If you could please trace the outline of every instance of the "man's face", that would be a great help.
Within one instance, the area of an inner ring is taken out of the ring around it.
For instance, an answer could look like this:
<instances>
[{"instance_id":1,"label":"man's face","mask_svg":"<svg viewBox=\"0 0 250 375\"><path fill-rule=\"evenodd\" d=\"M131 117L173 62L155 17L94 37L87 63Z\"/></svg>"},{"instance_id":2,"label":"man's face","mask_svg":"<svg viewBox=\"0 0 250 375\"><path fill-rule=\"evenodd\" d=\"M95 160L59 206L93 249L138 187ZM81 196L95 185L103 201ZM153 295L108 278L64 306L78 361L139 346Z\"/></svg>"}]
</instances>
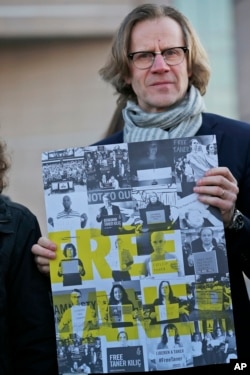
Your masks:
<instances>
[{"instance_id":1,"label":"man's face","mask_svg":"<svg viewBox=\"0 0 250 375\"><path fill-rule=\"evenodd\" d=\"M66 195L63 199L63 205L65 209L69 209L71 205L71 201L69 197L67 196Z\"/></svg>"},{"instance_id":2,"label":"man's face","mask_svg":"<svg viewBox=\"0 0 250 375\"><path fill-rule=\"evenodd\" d=\"M171 66L167 65L161 55L157 55L151 68L141 70L135 67L132 60L130 64L130 77L127 77L126 82L131 85L137 97L139 106L146 112L162 112L182 99L186 93L188 87L188 83L191 72L188 72L186 56L180 65ZM174 20L168 17L163 17L158 19L141 21L135 25L131 33L131 37L129 53L140 51L160 52L168 48L185 46L185 43L180 25Z\"/></svg>"},{"instance_id":3,"label":"man's face","mask_svg":"<svg viewBox=\"0 0 250 375\"><path fill-rule=\"evenodd\" d=\"M107 207L111 206L111 200L109 198L105 197L103 197L103 201L106 208Z\"/></svg>"},{"instance_id":4,"label":"man's face","mask_svg":"<svg viewBox=\"0 0 250 375\"><path fill-rule=\"evenodd\" d=\"M210 229L208 227L206 230L206 228L202 230L201 237L202 242L206 245L210 245L212 243L213 235Z\"/></svg>"}]
</instances>

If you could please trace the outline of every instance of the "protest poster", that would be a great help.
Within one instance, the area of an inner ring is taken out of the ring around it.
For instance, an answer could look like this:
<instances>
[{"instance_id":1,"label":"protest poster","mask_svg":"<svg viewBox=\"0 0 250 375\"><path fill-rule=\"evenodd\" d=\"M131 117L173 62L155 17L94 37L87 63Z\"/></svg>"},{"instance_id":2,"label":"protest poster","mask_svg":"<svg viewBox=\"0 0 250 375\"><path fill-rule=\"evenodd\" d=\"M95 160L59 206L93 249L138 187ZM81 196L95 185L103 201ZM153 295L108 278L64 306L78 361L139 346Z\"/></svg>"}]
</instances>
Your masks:
<instances>
[{"instance_id":1,"label":"protest poster","mask_svg":"<svg viewBox=\"0 0 250 375\"><path fill-rule=\"evenodd\" d=\"M215 136L196 136L191 148L190 138L80 147L42 152L42 167L48 235L58 246L57 257L50 264L57 342L59 371L62 375L74 372L95 373L148 372L209 365L221 361L227 362L227 354L221 359L221 345L225 348L226 332L234 329L233 310L223 223L219 211L200 202L193 190L195 183L209 168L218 166ZM205 346L207 333L211 334L210 347L213 353L212 361L205 357L199 362L195 354L197 341ZM209 146L212 142L214 154L209 154ZM220 338L216 335L219 329L223 333Z\"/></svg>"}]
</instances>

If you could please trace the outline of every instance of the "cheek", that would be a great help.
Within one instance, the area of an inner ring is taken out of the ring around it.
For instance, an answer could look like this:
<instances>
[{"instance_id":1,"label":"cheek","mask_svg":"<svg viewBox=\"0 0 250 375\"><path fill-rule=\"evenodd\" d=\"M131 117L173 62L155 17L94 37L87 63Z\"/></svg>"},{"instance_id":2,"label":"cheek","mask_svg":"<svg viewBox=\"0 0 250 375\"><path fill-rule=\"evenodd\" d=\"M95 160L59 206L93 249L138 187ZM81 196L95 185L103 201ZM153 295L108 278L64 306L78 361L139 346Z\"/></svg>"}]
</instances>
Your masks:
<instances>
[{"instance_id":1,"label":"cheek","mask_svg":"<svg viewBox=\"0 0 250 375\"><path fill-rule=\"evenodd\" d=\"M130 77L126 77L125 79L125 83L129 85L131 84L132 79Z\"/></svg>"},{"instance_id":2,"label":"cheek","mask_svg":"<svg viewBox=\"0 0 250 375\"><path fill-rule=\"evenodd\" d=\"M145 79L141 73L143 72L139 71L133 71L131 68L131 71L130 76L126 77L125 80L126 84L131 85L135 92L136 90L137 92L137 88L141 86L142 84L141 82Z\"/></svg>"}]
</instances>

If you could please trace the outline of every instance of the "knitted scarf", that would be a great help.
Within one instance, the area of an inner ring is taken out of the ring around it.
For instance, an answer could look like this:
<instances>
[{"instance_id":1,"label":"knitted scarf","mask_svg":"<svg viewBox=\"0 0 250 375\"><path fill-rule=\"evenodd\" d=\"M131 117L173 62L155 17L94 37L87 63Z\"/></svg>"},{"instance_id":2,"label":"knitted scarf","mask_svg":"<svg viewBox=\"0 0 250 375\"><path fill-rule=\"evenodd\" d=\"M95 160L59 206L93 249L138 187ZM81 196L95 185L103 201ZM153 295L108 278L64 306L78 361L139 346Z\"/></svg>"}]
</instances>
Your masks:
<instances>
[{"instance_id":1,"label":"knitted scarf","mask_svg":"<svg viewBox=\"0 0 250 375\"><path fill-rule=\"evenodd\" d=\"M186 137L191 137L195 135L201 126L202 121L202 117L201 113L205 111L205 105L202 97L198 89L193 86L192 85L183 99L183 100L165 112L157 113L147 113L140 109L138 105L131 101L128 101L126 106L123 110L124 126L124 143L135 142L151 140L168 139Z\"/></svg>"}]
</instances>

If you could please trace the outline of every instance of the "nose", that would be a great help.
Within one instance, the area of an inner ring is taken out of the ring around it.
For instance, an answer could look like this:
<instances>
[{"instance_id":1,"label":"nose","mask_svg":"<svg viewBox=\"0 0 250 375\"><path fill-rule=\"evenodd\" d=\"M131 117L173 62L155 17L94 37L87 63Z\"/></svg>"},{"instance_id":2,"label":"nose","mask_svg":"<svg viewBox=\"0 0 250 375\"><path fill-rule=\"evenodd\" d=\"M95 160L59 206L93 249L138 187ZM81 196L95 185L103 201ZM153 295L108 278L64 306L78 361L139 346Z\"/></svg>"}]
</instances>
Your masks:
<instances>
[{"instance_id":1,"label":"nose","mask_svg":"<svg viewBox=\"0 0 250 375\"><path fill-rule=\"evenodd\" d=\"M155 57L154 62L151 68L151 71L156 72L161 71L159 72L169 71L170 69L169 65L166 63L162 55L160 54L156 54Z\"/></svg>"}]
</instances>

